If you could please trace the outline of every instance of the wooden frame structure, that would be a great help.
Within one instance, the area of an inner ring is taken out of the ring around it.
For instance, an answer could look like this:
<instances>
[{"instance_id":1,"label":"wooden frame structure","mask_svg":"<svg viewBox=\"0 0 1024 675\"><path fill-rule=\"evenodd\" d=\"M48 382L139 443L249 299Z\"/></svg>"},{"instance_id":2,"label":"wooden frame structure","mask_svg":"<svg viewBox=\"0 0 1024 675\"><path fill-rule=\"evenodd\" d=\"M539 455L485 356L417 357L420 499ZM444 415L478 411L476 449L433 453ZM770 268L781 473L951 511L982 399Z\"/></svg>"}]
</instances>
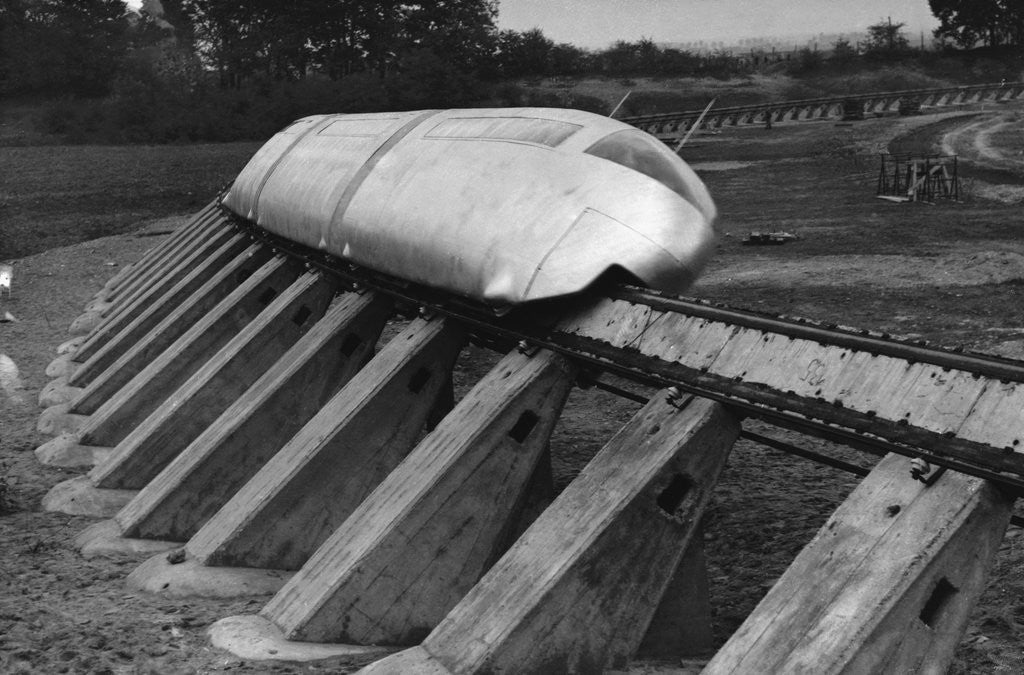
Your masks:
<instances>
[{"instance_id":1,"label":"wooden frame structure","mask_svg":"<svg viewBox=\"0 0 1024 675\"><path fill-rule=\"evenodd\" d=\"M956 155L927 155L919 156L882 153L880 157L880 166L875 194L880 198L896 201L904 201L933 203L940 199L960 200L958 168L958 159Z\"/></svg>"}]
</instances>

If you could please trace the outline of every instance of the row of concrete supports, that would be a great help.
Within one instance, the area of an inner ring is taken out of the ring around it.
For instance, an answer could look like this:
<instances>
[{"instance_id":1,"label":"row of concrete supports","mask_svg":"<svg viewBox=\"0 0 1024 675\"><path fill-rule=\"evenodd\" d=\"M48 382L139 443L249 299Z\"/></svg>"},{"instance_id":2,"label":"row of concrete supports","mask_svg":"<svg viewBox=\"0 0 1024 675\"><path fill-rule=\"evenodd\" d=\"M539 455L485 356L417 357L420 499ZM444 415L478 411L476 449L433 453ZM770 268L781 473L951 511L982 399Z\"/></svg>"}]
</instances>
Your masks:
<instances>
[{"instance_id":1,"label":"row of concrete supports","mask_svg":"<svg viewBox=\"0 0 1024 675\"><path fill-rule=\"evenodd\" d=\"M635 415L557 498L552 495L549 437L578 374L572 361L549 351L513 350L456 402L451 373L468 336L462 326L442 317L421 317L395 325L391 300L377 292L353 290L241 236L212 207L112 280L72 326L81 335L66 344L47 372L56 379L41 393L40 428L57 436L36 450L42 463L91 468L87 474L55 486L43 503L50 510L107 517L76 538L84 555L152 555L127 578L135 590L180 595L273 594L258 615L226 618L211 628L214 643L248 658L304 659L346 654L386 657L366 667L365 673L598 672L641 658L673 659L706 652L713 644L699 520L740 429L740 419L719 403L661 392ZM887 457L827 524L743 626L707 665L708 672L773 672L804 668L822 672L940 667L950 659L1009 517L1010 502L989 484L950 472L930 487L907 478L905 459Z\"/></svg>"},{"instance_id":2,"label":"row of concrete supports","mask_svg":"<svg viewBox=\"0 0 1024 675\"><path fill-rule=\"evenodd\" d=\"M1007 83L975 87L881 93L869 96L859 95L848 97L839 96L827 99L815 99L713 109L702 117L700 111L632 118L624 120L659 138L668 139L679 137L700 121L701 128L716 129L728 126L749 125L771 125L779 122L839 118L849 115L851 105L862 115L894 113L910 108L917 109L940 108L990 102L1005 102L1024 96L1024 83Z\"/></svg>"}]
</instances>

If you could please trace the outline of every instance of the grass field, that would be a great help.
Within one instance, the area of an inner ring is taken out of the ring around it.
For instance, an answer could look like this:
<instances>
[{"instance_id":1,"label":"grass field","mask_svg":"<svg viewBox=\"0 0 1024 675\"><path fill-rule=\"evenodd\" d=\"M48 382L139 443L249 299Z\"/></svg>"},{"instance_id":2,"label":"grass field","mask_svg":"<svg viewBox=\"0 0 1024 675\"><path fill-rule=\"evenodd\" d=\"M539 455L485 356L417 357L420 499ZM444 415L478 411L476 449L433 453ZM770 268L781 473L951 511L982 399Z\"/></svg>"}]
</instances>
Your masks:
<instances>
[{"instance_id":1,"label":"grass field","mask_svg":"<svg viewBox=\"0 0 1024 675\"><path fill-rule=\"evenodd\" d=\"M213 198L237 173L260 144L256 143L147 146L66 146L56 145L0 147L0 260L13 259L71 243L129 231L148 220L171 215L192 213Z\"/></svg>"}]
</instances>

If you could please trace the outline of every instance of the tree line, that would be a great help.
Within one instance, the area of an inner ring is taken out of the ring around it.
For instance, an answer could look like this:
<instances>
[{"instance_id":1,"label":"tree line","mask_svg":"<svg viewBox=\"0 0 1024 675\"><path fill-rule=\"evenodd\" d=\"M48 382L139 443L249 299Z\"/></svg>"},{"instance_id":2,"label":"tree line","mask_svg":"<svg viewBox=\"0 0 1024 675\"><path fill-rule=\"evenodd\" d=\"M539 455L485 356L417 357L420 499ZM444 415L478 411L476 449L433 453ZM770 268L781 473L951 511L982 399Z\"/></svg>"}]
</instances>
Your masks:
<instances>
[{"instance_id":1,"label":"tree line","mask_svg":"<svg viewBox=\"0 0 1024 675\"><path fill-rule=\"evenodd\" d=\"M499 3L495 0L435 0L427 3L390 0L168 0L145 2L141 14L129 11L121 0L0 0L0 95L51 99L41 123L50 132L115 141L227 140L264 137L300 114L481 105L555 105L604 111L605 102L583 96L520 87L512 82L530 78L599 75L614 77L653 76L727 77L747 70L743 60L725 52L701 54L659 46L651 40L618 41L605 50L589 50L551 40L540 30L499 30L496 25ZM1022 43L1020 0L929 0L941 24L939 33L961 45ZM791 66L794 73L810 73L827 66L846 68L864 56L894 58L910 51L899 24L872 25L866 49L838 42L828 58L807 49ZM981 5L999 8L995 14L975 11Z\"/></svg>"},{"instance_id":2,"label":"tree line","mask_svg":"<svg viewBox=\"0 0 1024 675\"><path fill-rule=\"evenodd\" d=\"M969 48L982 44L990 47L1013 46L1019 47L1024 46L1024 0L929 0L929 5L933 15L940 21L940 26L935 30L937 36L951 39L957 45L963 48Z\"/></svg>"},{"instance_id":3,"label":"tree line","mask_svg":"<svg viewBox=\"0 0 1024 675\"><path fill-rule=\"evenodd\" d=\"M662 49L651 40L619 41L605 50L592 51L551 40L540 30L498 30L495 23L499 4L494 0L437 0L417 3L392 0L294 0L286 4L273 0L162 0L162 15L134 14L119 0L0 0L0 92L11 94L71 94L81 97L103 96L112 92L119 77L138 75L139 66L153 67L155 76L213 77L222 88L240 88L262 80L293 82L314 78L335 81L361 73L385 79L409 72L444 69L486 81L535 76L662 74L699 76L723 70L725 54L702 56L671 48Z\"/></svg>"}]
</instances>

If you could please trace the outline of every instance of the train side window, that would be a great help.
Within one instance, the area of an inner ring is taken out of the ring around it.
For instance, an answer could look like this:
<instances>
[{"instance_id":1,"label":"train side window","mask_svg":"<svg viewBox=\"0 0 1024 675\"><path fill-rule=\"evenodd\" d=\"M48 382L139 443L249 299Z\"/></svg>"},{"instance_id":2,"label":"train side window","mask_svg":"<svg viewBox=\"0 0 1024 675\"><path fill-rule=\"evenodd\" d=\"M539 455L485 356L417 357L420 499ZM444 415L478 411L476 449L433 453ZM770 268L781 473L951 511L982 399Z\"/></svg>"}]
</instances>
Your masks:
<instances>
[{"instance_id":1,"label":"train side window","mask_svg":"<svg viewBox=\"0 0 1024 675\"><path fill-rule=\"evenodd\" d=\"M422 137L429 140L482 140L519 142L552 147L556 147L579 130L581 126L573 123L536 117L453 117L440 121Z\"/></svg>"},{"instance_id":2,"label":"train side window","mask_svg":"<svg viewBox=\"0 0 1024 675\"><path fill-rule=\"evenodd\" d=\"M279 132L279 134L292 135L298 135L306 132L312 124L320 120L316 118L310 117L297 120L287 127Z\"/></svg>"}]
</instances>

